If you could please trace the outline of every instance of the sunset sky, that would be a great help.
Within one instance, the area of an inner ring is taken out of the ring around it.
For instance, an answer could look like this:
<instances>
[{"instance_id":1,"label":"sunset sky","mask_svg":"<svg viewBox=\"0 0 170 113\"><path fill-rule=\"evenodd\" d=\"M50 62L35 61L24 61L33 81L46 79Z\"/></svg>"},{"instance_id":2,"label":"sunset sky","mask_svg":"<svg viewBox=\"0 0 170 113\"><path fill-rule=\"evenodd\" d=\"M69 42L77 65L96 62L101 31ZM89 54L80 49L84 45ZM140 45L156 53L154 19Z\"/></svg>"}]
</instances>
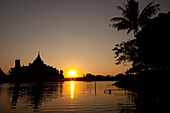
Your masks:
<instances>
[{"instance_id":1,"label":"sunset sky","mask_svg":"<svg viewBox=\"0 0 170 113\"><path fill-rule=\"evenodd\" d=\"M132 34L127 35L125 30L119 32L115 29L109 27L110 22L108 21L113 17L122 15L116 8L117 4L118 5L122 6L122 3L126 3L126 0L0 0L0 68L6 73L8 73L9 69L14 66L15 59L21 59L21 65L27 65L32 62L37 57L38 51L40 51L41 57L45 63L54 67L60 70L61 69L65 72L64 74L70 70L76 70L78 75L81 76L86 73L98 74L107 75L114 75L120 72L124 72L131 65L129 64L125 66L121 65L115 65L114 54L112 50L115 44L134 38ZM156 4L159 3L161 8L160 12L167 13L170 9L170 0L154 0ZM135 0L138 1L140 6L141 11L151 0Z\"/></svg>"}]
</instances>

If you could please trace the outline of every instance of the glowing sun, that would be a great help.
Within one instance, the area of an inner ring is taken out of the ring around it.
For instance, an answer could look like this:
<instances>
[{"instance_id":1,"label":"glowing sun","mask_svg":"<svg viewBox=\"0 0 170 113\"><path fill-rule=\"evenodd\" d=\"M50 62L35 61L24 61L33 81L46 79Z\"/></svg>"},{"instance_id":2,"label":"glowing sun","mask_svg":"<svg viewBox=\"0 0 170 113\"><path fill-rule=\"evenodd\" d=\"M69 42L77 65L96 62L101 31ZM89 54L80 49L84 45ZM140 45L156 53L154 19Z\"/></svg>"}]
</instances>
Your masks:
<instances>
[{"instance_id":1,"label":"glowing sun","mask_svg":"<svg viewBox=\"0 0 170 113\"><path fill-rule=\"evenodd\" d=\"M71 77L76 77L77 76L77 72L75 70L71 70L68 72L68 76Z\"/></svg>"}]
</instances>

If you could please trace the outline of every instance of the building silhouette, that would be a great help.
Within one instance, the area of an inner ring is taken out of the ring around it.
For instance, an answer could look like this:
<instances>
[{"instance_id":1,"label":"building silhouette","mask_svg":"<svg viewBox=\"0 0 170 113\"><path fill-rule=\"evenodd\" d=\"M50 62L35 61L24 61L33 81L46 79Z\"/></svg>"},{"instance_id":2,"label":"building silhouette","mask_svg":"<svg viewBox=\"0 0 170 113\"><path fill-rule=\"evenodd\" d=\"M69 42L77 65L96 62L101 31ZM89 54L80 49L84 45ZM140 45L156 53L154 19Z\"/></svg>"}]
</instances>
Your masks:
<instances>
[{"instance_id":1,"label":"building silhouette","mask_svg":"<svg viewBox=\"0 0 170 113\"><path fill-rule=\"evenodd\" d=\"M32 81L63 81L64 79L63 72L61 69L60 71L55 68L51 67L53 66L48 66L48 65L44 63L40 56L40 54L38 51L38 55L37 58L32 62L34 63L29 63L29 66L21 66L20 61L19 59L15 60L15 67L10 69L9 73L12 80L15 81L27 82Z\"/></svg>"}]
</instances>

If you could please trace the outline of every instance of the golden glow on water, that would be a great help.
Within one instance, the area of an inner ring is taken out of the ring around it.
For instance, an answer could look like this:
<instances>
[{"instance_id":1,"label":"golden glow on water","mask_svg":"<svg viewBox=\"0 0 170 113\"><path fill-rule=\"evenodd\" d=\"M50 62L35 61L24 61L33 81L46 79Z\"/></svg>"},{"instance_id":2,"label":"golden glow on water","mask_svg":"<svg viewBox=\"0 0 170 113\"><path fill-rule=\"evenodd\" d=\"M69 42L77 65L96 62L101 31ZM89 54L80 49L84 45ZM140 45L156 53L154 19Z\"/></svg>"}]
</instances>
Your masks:
<instances>
[{"instance_id":1,"label":"golden glow on water","mask_svg":"<svg viewBox=\"0 0 170 113\"><path fill-rule=\"evenodd\" d=\"M74 81L71 81L71 98L74 98Z\"/></svg>"},{"instance_id":2,"label":"golden glow on water","mask_svg":"<svg viewBox=\"0 0 170 113\"><path fill-rule=\"evenodd\" d=\"M26 83L16 84L10 83L0 84L0 109L1 113L19 113L24 112L26 111L30 113L34 113L40 111L45 112L49 112L51 111L56 112L60 111L61 112L70 112L70 111L79 113L88 111L102 113L109 112L120 113L125 107L127 108L127 112L136 110L136 104L133 97L129 98L130 91L126 91L127 93L125 94L125 90L123 89L118 88L115 86L110 85L116 82L112 81L101 81L93 82L71 81L66 81L64 82L56 82L50 83L52 82L44 83ZM108 91L105 93L103 91L109 89L115 89L110 95ZM9 94L10 92L14 92L10 95ZM135 99L136 97L137 96L135 92ZM13 104L8 104L11 103Z\"/></svg>"}]
</instances>

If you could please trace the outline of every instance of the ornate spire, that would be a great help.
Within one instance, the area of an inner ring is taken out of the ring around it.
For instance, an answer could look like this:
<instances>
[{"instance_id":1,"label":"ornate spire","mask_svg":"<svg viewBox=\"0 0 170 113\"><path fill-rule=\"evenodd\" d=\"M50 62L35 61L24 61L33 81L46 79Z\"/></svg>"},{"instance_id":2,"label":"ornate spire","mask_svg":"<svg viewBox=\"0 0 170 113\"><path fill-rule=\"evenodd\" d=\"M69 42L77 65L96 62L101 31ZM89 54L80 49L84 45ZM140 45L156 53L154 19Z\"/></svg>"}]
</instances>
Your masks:
<instances>
[{"instance_id":1,"label":"ornate spire","mask_svg":"<svg viewBox=\"0 0 170 113\"><path fill-rule=\"evenodd\" d=\"M42 64L40 65L44 64L44 63L41 58L40 55L40 51L38 51L38 55L36 59L34 60L33 64L37 64L39 65Z\"/></svg>"},{"instance_id":2,"label":"ornate spire","mask_svg":"<svg viewBox=\"0 0 170 113\"><path fill-rule=\"evenodd\" d=\"M42 61L40 55L40 51L38 51L38 55L36 59L38 61Z\"/></svg>"},{"instance_id":3,"label":"ornate spire","mask_svg":"<svg viewBox=\"0 0 170 113\"><path fill-rule=\"evenodd\" d=\"M38 56L36 57L41 59L40 56L40 51L38 51Z\"/></svg>"}]
</instances>

